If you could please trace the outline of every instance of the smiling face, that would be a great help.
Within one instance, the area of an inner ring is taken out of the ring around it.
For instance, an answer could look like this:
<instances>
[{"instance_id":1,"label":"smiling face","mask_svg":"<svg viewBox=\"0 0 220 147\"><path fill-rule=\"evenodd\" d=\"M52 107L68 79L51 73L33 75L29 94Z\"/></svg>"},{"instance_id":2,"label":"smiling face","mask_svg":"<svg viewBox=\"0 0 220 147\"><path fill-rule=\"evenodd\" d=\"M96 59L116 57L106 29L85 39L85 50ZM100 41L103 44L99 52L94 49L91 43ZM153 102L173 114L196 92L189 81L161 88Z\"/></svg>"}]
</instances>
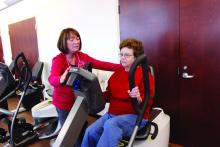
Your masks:
<instances>
[{"instance_id":1,"label":"smiling face","mask_svg":"<svg viewBox=\"0 0 220 147\"><path fill-rule=\"evenodd\" d=\"M125 71L129 71L131 66L133 63L135 59L134 54L134 53L133 49L131 49L127 47L123 47L123 49L122 47L119 54L120 58L120 62L121 64L125 69Z\"/></svg>"},{"instance_id":2,"label":"smiling face","mask_svg":"<svg viewBox=\"0 0 220 147\"><path fill-rule=\"evenodd\" d=\"M81 41L79 37L73 33L70 33L70 34L67 40L67 46L69 53L74 53L80 50L80 43Z\"/></svg>"}]
</instances>

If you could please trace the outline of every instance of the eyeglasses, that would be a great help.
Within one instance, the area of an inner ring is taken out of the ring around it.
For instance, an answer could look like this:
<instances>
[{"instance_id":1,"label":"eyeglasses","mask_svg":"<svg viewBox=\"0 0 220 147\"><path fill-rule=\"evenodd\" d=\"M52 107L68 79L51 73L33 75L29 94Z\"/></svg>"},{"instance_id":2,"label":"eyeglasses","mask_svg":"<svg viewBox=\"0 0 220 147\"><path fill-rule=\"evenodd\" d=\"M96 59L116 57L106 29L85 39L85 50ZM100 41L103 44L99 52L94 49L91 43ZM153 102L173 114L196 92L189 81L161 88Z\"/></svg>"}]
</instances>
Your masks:
<instances>
[{"instance_id":1,"label":"eyeglasses","mask_svg":"<svg viewBox=\"0 0 220 147\"><path fill-rule=\"evenodd\" d=\"M128 58L132 56L133 56L135 55L125 54L119 53L119 57L122 58L123 57Z\"/></svg>"},{"instance_id":2,"label":"eyeglasses","mask_svg":"<svg viewBox=\"0 0 220 147\"><path fill-rule=\"evenodd\" d=\"M75 36L73 37L69 37L68 40L72 41L76 40L79 41L81 39L79 37Z\"/></svg>"}]
</instances>

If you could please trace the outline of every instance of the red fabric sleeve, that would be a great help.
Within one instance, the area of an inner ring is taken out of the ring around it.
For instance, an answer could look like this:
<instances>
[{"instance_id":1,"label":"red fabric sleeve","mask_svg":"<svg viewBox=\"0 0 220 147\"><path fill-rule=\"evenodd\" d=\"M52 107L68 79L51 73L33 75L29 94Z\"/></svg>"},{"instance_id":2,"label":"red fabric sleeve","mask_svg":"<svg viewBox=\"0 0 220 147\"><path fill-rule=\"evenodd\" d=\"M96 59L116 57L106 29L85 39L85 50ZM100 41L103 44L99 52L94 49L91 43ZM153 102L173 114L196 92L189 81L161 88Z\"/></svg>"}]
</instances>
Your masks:
<instances>
[{"instance_id":1,"label":"red fabric sleeve","mask_svg":"<svg viewBox=\"0 0 220 147\"><path fill-rule=\"evenodd\" d=\"M93 66L92 64L93 68L97 69L110 71L114 71L122 67L120 64L113 63L102 61L96 59L91 57L88 55L84 53L82 53L86 56L87 62L92 62Z\"/></svg>"},{"instance_id":2,"label":"red fabric sleeve","mask_svg":"<svg viewBox=\"0 0 220 147\"><path fill-rule=\"evenodd\" d=\"M62 68L60 67L62 66L60 62L55 57L52 61L52 64L50 74L48 80L51 85L55 87L62 85L60 83L60 78L63 72Z\"/></svg>"}]
</instances>

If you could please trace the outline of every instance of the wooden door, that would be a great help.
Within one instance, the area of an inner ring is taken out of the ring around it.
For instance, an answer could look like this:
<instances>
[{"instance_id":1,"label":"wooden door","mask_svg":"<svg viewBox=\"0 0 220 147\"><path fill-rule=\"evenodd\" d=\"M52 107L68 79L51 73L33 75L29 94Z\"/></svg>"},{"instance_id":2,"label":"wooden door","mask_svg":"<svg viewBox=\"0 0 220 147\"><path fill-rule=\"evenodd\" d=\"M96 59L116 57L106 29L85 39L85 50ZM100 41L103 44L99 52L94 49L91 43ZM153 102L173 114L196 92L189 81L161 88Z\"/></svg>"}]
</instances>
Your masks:
<instances>
[{"instance_id":1,"label":"wooden door","mask_svg":"<svg viewBox=\"0 0 220 147\"><path fill-rule=\"evenodd\" d=\"M154 103L155 106L163 108L166 113L171 116L171 138L172 142L176 141L180 133L178 129L179 129L180 118L179 111L179 78L178 74L179 56L179 1L175 0L119 0L120 8L120 36L121 40L128 38L135 38L140 40L144 43L145 53L149 59L149 63L154 67L156 83L156 93Z\"/></svg>"},{"instance_id":2,"label":"wooden door","mask_svg":"<svg viewBox=\"0 0 220 147\"><path fill-rule=\"evenodd\" d=\"M219 137L220 127L220 110L218 109L220 92L218 89L220 86L220 36L220 1L214 0L140 0L133 1L131 0L119 0L120 4L120 27L121 39L132 37L142 40L145 45L145 51L156 72L156 91L155 106L161 106L171 117L171 142L185 145L187 147L197 147L218 146L220 143Z\"/></svg>"},{"instance_id":3,"label":"wooden door","mask_svg":"<svg viewBox=\"0 0 220 147\"><path fill-rule=\"evenodd\" d=\"M13 60L14 58L18 53L22 51L25 55L31 67L31 69L38 59L39 55L38 51L38 47L37 36L35 26L35 18L30 18L16 23L14 23L9 25L9 30L11 45L12 52L12 56Z\"/></svg>"},{"instance_id":4,"label":"wooden door","mask_svg":"<svg viewBox=\"0 0 220 147\"><path fill-rule=\"evenodd\" d=\"M4 64L3 53L3 48L2 44L1 33L0 35L0 62L3 62Z\"/></svg>"},{"instance_id":5,"label":"wooden door","mask_svg":"<svg viewBox=\"0 0 220 147\"><path fill-rule=\"evenodd\" d=\"M219 107L220 101L220 90L218 90L220 86L220 22L220 1L216 0L180 0L180 40L181 74L187 73L189 76L181 79L180 97L181 121L180 127L183 131L182 136L185 146L202 147L209 147L219 146L220 142L219 138L220 126L220 111Z\"/></svg>"}]
</instances>

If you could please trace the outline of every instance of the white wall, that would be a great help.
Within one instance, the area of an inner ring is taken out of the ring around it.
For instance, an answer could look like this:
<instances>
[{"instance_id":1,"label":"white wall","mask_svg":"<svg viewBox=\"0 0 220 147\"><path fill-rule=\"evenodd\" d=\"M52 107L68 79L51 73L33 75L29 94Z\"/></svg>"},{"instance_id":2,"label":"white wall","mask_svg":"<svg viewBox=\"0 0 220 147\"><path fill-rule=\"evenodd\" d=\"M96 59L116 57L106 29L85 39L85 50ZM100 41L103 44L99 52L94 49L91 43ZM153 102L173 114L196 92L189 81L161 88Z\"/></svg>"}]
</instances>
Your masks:
<instances>
[{"instance_id":1,"label":"white wall","mask_svg":"<svg viewBox=\"0 0 220 147\"><path fill-rule=\"evenodd\" d=\"M59 52L56 46L59 35L62 29L68 27L72 27L78 30L82 38L82 51L89 54L89 55L98 59L118 63L119 61L117 55L119 51L118 47L119 43L119 17L117 7L118 9L118 0L23 0L15 5L8 8L0 12L0 28L2 40L4 55L4 59L8 65L11 61L11 49L8 31L8 24L14 23L32 17L36 17L36 23L39 53L39 59L45 63L45 67L43 73L43 81L47 88L49 84L47 80L50 71L51 61L54 56L59 53Z\"/></svg>"}]
</instances>

